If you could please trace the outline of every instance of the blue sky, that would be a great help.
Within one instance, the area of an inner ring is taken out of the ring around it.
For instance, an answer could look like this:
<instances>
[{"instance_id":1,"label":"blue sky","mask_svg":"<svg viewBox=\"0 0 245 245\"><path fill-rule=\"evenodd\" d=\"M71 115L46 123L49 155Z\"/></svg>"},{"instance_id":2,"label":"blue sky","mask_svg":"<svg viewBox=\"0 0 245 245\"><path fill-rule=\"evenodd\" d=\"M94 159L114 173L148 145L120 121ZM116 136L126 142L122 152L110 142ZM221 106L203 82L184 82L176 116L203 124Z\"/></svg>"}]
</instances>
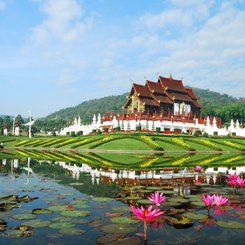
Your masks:
<instances>
[{"instance_id":1,"label":"blue sky","mask_svg":"<svg viewBox=\"0 0 245 245\"><path fill-rule=\"evenodd\" d=\"M129 91L131 87L131 80L137 83L144 84L145 78L156 81L159 74L167 77L171 73L174 78L183 79L184 84L199 88L208 89L238 97L244 97L245 85L245 4L243 0L216 1L212 0L152 0L4 0L0 0L0 114L6 114L27 116L30 110L35 117L42 117L63 108L76 105L86 100L112 95L117 95Z\"/></svg>"}]
</instances>

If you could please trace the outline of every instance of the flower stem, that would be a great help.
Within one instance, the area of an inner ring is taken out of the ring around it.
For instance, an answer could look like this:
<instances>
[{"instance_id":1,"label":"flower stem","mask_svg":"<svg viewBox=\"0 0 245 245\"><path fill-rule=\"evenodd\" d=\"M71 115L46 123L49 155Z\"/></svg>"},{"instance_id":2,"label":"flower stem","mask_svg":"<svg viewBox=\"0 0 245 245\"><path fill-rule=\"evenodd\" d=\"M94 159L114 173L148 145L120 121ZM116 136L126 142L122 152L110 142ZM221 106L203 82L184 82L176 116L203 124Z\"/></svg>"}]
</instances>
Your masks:
<instances>
[{"instance_id":1,"label":"flower stem","mask_svg":"<svg viewBox=\"0 0 245 245\"><path fill-rule=\"evenodd\" d=\"M146 230L147 228L146 221L144 221L144 239L146 242L147 238Z\"/></svg>"}]
</instances>

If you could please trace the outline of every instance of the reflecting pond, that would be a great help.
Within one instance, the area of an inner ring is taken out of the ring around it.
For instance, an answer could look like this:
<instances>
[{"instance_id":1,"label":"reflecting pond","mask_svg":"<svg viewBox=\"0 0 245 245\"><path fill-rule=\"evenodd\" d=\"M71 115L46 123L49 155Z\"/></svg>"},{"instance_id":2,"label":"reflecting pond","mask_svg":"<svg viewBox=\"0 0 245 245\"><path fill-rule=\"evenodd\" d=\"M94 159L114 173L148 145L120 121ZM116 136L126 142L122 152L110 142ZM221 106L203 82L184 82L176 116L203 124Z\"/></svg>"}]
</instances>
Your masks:
<instances>
[{"instance_id":1,"label":"reflecting pond","mask_svg":"<svg viewBox=\"0 0 245 245\"><path fill-rule=\"evenodd\" d=\"M244 244L245 215L244 188L237 188L235 194L225 181L227 173L232 174L237 173L244 177L245 169L245 155L219 154L189 154L173 153L153 155L145 155L141 153L83 152L61 152L21 150L15 151L0 151L0 244L124 244ZM143 232L143 222L137 220L130 210L130 205L149 207L150 201L146 198L156 191L164 193L166 200L158 207L165 213L157 219L147 223L147 241L144 241ZM207 208L201 200L203 193L219 194L229 198L229 204L221 208L212 208L208 216ZM197 172L194 167L198 164L203 167L203 172Z\"/></svg>"}]
</instances>

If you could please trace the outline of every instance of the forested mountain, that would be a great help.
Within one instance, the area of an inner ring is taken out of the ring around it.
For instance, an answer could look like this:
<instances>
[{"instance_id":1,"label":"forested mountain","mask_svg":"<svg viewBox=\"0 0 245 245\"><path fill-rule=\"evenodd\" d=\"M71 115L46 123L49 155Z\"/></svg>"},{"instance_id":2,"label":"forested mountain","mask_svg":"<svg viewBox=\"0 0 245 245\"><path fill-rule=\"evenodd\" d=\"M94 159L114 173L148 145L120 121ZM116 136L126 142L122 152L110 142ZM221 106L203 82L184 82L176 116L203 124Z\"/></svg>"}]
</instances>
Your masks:
<instances>
[{"instance_id":1,"label":"forested mountain","mask_svg":"<svg viewBox=\"0 0 245 245\"><path fill-rule=\"evenodd\" d=\"M63 109L51 114L44 118L38 120L34 125L38 128L36 129L45 128L48 130L54 129L59 129L63 127L68 125L69 122L73 121L75 117L80 116L82 123L87 123L91 122L93 115L100 113L103 117L103 114L108 113L114 112L115 114L123 111L122 107L127 101L126 97L129 93L125 93L117 96L110 96L98 99L95 99L83 102L76 106ZM233 97L226 94L222 94L205 89L193 88L196 94L200 99L199 101L205 108L202 109L202 115L209 115L218 116L222 118L222 123L229 123L231 118L235 119L239 119L244 125L245 121L245 99L243 98L238 99Z\"/></svg>"}]
</instances>

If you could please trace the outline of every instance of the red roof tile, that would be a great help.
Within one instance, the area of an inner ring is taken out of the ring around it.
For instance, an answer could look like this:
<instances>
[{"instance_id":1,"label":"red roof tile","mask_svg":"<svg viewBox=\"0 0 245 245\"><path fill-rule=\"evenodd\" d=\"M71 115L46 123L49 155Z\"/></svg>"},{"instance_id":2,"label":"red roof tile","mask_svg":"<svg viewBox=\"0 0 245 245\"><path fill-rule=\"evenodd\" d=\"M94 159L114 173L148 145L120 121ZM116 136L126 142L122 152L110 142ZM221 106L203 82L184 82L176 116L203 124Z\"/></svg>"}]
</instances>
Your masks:
<instances>
[{"instance_id":1,"label":"red roof tile","mask_svg":"<svg viewBox=\"0 0 245 245\"><path fill-rule=\"evenodd\" d=\"M151 92L160 94L164 94L166 95L165 91L160 83L158 83L147 80L146 83L146 85L150 88Z\"/></svg>"},{"instance_id":2,"label":"red roof tile","mask_svg":"<svg viewBox=\"0 0 245 245\"><path fill-rule=\"evenodd\" d=\"M159 100L161 104L162 103L173 104L173 101L169 99L170 98L164 95L154 95L154 97L158 102Z\"/></svg>"},{"instance_id":3,"label":"red roof tile","mask_svg":"<svg viewBox=\"0 0 245 245\"><path fill-rule=\"evenodd\" d=\"M202 105L198 103L198 101L193 100L193 102L192 102L194 106L200 108L204 108L204 106L202 106Z\"/></svg>"},{"instance_id":4,"label":"red roof tile","mask_svg":"<svg viewBox=\"0 0 245 245\"><path fill-rule=\"evenodd\" d=\"M198 98L195 94L192 88L189 88L185 87L186 90L189 96L194 100L198 100Z\"/></svg>"},{"instance_id":5,"label":"red roof tile","mask_svg":"<svg viewBox=\"0 0 245 245\"><path fill-rule=\"evenodd\" d=\"M167 88L167 90L179 92L187 93L186 89L185 88L183 85L182 80L177 80L170 77L171 78L167 78L165 77L159 76L159 82L165 87L163 88Z\"/></svg>"},{"instance_id":6,"label":"red roof tile","mask_svg":"<svg viewBox=\"0 0 245 245\"><path fill-rule=\"evenodd\" d=\"M139 94L139 96L143 97L147 97L151 98L152 96L150 91L148 87L146 86L133 83L133 87L135 91L135 92Z\"/></svg>"},{"instance_id":7,"label":"red roof tile","mask_svg":"<svg viewBox=\"0 0 245 245\"><path fill-rule=\"evenodd\" d=\"M139 98L141 101L145 103L145 105L155 106L159 106L159 105L154 99L140 98Z\"/></svg>"},{"instance_id":8,"label":"red roof tile","mask_svg":"<svg viewBox=\"0 0 245 245\"><path fill-rule=\"evenodd\" d=\"M168 95L169 94L171 98L174 97L175 97L175 102L176 100L188 102L193 102L193 100L187 95L189 94L184 94L176 92L168 91Z\"/></svg>"}]
</instances>

